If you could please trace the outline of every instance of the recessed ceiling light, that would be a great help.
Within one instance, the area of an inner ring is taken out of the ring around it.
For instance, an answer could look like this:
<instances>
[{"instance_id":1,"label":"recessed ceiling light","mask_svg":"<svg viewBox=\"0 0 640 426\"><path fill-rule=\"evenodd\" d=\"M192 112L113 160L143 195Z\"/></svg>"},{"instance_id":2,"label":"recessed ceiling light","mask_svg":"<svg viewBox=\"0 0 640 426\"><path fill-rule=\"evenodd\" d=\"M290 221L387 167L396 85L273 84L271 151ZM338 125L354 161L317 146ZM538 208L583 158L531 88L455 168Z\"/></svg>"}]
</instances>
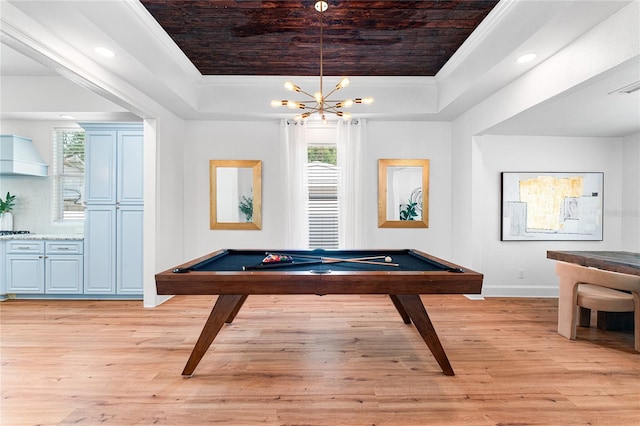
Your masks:
<instances>
[{"instance_id":1,"label":"recessed ceiling light","mask_svg":"<svg viewBox=\"0 0 640 426\"><path fill-rule=\"evenodd\" d=\"M524 63L532 61L536 56L536 53L531 52L533 53L528 53L521 56L517 58L517 62L520 63Z\"/></svg>"},{"instance_id":2,"label":"recessed ceiling light","mask_svg":"<svg viewBox=\"0 0 640 426\"><path fill-rule=\"evenodd\" d=\"M109 49L102 47L95 47L94 51L100 55L107 58L113 58L115 55L115 53Z\"/></svg>"},{"instance_id":3,"label":"recessed ceiling light","mask_svg":"<svg viewBox=\"0 0 640 426\"><path fill-rule=\"evenodd\" d=\"M64 119L74 119L75 117L71 115L65 114L61 114L60 117Z\"/></svg>"}]
</instances>

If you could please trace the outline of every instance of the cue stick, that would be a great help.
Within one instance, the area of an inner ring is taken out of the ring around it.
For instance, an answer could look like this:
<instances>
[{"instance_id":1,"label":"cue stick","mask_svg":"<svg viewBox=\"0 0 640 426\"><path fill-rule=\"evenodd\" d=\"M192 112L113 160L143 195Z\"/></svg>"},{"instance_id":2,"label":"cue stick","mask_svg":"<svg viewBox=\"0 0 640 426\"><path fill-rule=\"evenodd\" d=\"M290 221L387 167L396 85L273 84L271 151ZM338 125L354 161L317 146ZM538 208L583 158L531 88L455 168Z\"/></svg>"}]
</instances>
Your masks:
<instances>
[{"instance_id":1,"label":"cue stick","mask_svg":"<svg viewBox=\"0 0 640 426\"><path fill-rule=\"evenodd\" d=\"M397 267L400 265L396 263L368 261L367 258L356 258L346 259L338 258L324 257L321 259L327 261L322 263L340 263L344 262L351 263L356 263L376 265L389 266Z\"/></svg>"},{"instance_id":2,"label":"cue stick","mask_svg":"<svg viewBox=\"0 0 640 426\"><path fill-rule=\"evenodd\" d=\"M361 263L386 266L396 267L400 266L397 263L375 262L364 260L369 258L358 258L346 259L322 257L300 256L298 257L310 257L317 260L301 262L278 262L249 266L243 266L243 270L252 270L276 268L305 265L340 263L344 262L357 263ZM382 256L378 256L374 258L379 258Z\"/></svg>"},{"instance_id":3,"label":"cue stick","mask_svg":"<svg viewBox=\"0 0 640 426\"><path fill-rule=\"evenodd\" d=\"M322 259L341 259L337 258L322 256L318 256L302 255L282 253L275 253L267 252L264 254L269 255L285 256L294 257L305 258L321 260ZM351 259L361 261L368 260L383 259L387 256L381 255L383 256L375 256L356 258L349 258Z\"/></svg>"},{"instance_id":4,"label":"cue stick","mask_svg":"<svg viewBox=\"0 0 640 426\"><path fill-rule=\"evenodd\" d=\"M281 268L293 266L321 264L323 263L322 260L312 260L314 261L294 262L278 262L262 264L257 265L243 266L242 269L245 270L257 270L262 269Z\"/></svg>"},{"instance_id":5,"label":"cue stick","mask_svg":"<svg viewBox=\"0 0 640 426\"><path fill-rule=\"evenodd\" d=\"M369 260L382 259L386 258L388 256L375 256L356 258L339 258L320 256L298 255L278 253L272 253L266 252L267 255L271 255L295 257L308 258L312 259L323 260L323 263L338 263L345 262L360 263L376 265L381 265L398 267L400 265L396 263L384 262L369 262Z\"/></svg>"},{"instance_id":6,"label":"cue stick","mask_svg":"<svg viewBox=\"0 0 640 426\"><path fill-rule=\"evenodd\" d=\"M376 265L381 265L398 267L400 265L396 263L384 262L369 262L369 260L379 259L383 259L388 256L373 256L357 258L338 258L322 256L296 255L290 254L276 253L272 253L266 252L267 255L273 254L274 255L294 257L308 258L312 259L323 260L322 264L323 263L338 263L345 262L360 263Z\"/></svg>"}]
</instances>

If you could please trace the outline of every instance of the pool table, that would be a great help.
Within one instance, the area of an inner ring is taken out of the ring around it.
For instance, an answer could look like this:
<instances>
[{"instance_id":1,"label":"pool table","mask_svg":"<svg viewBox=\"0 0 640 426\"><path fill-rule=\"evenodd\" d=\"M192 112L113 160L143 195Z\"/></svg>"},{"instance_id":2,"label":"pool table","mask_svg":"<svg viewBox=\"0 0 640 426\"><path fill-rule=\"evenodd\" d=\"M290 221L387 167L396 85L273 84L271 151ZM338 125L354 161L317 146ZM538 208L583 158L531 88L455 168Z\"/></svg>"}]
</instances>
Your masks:
<instances>
[{"instance_id":1,"label":"pool table","mask_svg":"<svg viewBox=\"0 0 640 426\"><path fill-rule=\"evenodd\" d=\"M191 376L193 372L224 324L232 322L249 295L268 294L387 294L406 325L413 323L435 358L445 375L455 375L420 297L421 294L480 294L484 275L413 249L395 250L246 250L222 249L155 275L158 295L219 295L183 371L183 376ZM281 262L262 263L270 252L287 259Z\"/></svg>"}]
</instances>

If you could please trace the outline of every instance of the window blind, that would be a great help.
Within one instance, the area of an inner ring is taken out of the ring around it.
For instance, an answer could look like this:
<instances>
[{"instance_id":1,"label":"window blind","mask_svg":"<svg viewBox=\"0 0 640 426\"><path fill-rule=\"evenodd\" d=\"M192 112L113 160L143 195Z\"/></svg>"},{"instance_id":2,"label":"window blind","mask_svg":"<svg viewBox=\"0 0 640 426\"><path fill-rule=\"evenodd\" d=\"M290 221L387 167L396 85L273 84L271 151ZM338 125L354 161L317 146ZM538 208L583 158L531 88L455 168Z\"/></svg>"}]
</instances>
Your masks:
<instances>
[{"instance_id":1,"label":"window blind","mask_svg":"<svg viewBox=\"0 0 640 426\"><path fill-rule=\"evenodd\" d=\"M58 221L75 220L84 220L83 198L84 194L84 131L76 128L54 128L52 135L53 156L52 173L52 211L54 220Z\"/></svg>"},{"instance_id":2,"label":"window blind","mask_svg":"<svg viewBox=\"0 0 640 426\"><path fill-rule=\"evenodd\" d=\"M315 162L308 164L307 168L308 174L309 196L309 244L310 248L318 248L337 249L339 240L338 223L338 188L339 176L337 166L330 164Z\"/></svg>"}]
</instances>

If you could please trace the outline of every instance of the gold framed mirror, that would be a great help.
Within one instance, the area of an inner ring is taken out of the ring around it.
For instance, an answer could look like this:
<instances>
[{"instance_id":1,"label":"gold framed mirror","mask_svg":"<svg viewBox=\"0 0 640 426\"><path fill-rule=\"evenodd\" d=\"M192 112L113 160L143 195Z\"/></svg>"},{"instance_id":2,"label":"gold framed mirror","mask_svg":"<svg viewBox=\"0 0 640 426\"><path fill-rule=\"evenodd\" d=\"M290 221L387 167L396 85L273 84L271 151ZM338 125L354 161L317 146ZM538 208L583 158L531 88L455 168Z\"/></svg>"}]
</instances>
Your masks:
<instances>
[{"instance_id":1,"label":"gold framed mirror","mask_svg":"<svg viewBox=\"0 0 640 426\"><path fill-rule=\"evenodd\" d=\"M383 228L428 228L429 196L429 159L379 159L378 164L378 227Z\"/></svg>"},{"instance_id":2,"label":"gold framed mirror","mask_svg":"<svg viewBox=\"0 0 640 426\"><path fill-rule=\"evenodd\" d=\"M261 230L261 160L210 160L210 229L243 230Z\"/></svg>"}]
</instances>

